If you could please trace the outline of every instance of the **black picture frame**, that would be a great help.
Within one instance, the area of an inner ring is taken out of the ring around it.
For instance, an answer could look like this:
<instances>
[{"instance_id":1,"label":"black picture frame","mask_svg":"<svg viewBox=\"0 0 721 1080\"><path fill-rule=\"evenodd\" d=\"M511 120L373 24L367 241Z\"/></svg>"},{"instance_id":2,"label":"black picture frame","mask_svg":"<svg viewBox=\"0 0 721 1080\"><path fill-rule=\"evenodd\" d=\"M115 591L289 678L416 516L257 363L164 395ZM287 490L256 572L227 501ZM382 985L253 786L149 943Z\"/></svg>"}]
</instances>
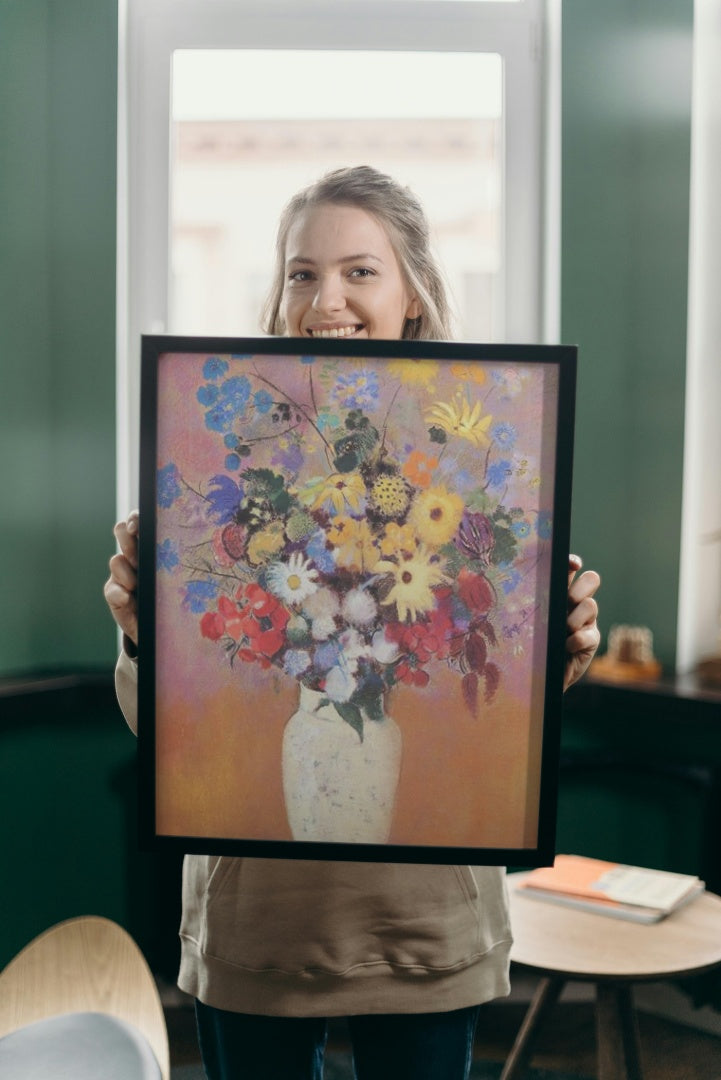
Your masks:
<instances>
[{"instance_id":1,"label":"black picture frame","mask_svg":"<svg viewBox=\"0 0 721 1080\"><path fill-rule=\"evenodd\" d=\"M141 369L139 604L140 846L215 855L427 863L537 866L553 862L564 668L577 349L573 346L293 338L143 336ZM293 794L283 770L301 768L298 740L288 749L289 729L300 724L349 737L372 758L371 741L396 728L395 750L374 749L379 758L350 768L351 780L316 782L327 794L321 811L307 808L308 779L316 765L296 779L301 794ZM365 828L360 803L393 759L392 823ZM356 803L323 823L329 797L341 800L354 784ZM294 725L286 722L291 693L303 695L305 712Z\"/></svg>"}]
</instances>

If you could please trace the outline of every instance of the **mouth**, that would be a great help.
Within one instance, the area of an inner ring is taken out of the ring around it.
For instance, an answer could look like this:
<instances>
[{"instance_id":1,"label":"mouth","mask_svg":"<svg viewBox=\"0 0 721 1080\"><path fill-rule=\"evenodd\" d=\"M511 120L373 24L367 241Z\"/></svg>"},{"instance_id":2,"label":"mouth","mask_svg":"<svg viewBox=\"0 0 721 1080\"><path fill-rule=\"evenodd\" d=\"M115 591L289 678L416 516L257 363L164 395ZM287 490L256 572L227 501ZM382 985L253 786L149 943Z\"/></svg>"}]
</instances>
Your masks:
<instances>
[{"instance_id":1,"label":"mouth","mask_svg":"<svg viewBox=\"0 0 721 1080\"><path fill-rule=\"evenodd\" d=\"M326 326L308 328L307 332L310 337L317 338L346 338L351 337L364 329L364 324L353 324L351 325L330 327Z\"/></svg>"}]
</instances>

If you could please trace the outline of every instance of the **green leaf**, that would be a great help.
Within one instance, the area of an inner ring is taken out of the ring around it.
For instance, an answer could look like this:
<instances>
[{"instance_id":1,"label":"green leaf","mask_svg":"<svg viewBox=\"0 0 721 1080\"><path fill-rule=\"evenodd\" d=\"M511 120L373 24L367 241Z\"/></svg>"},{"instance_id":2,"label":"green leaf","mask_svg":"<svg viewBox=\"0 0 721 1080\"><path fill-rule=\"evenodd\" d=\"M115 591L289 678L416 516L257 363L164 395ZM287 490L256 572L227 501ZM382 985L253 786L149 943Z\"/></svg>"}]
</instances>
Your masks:
<instances>
[{"instance_id":1,"label":"green leaf","mask_svg":"<svg viewBox=\"0 0 721 1080\"><path fill-rule=\"evenodd\" d=\"M334 703L334 707L344 721L348 723L358 735L361 742L363 742L363 719L361 711L359 707L348 702L344 703Z\"/></svg>"},{"instance_id":2,"label":"green leaf","mask_svg":"<svg viewBox=\"0 0 721 1080\"><path fill-rule=\"evenodd\" d=\"M381 722L385 717L382 695L376 689L354 694L354 700L365 713L370 720Z\"/></svg>"},{"instance_id":3,"label":"green leaf","mask_svg":"<svg viewBox=\"0 0 721 1080\"><path fill-rule=\"evenodd\" d=\"M492 564L496 565L513 562L517 553L517 544L515 536L509 529L502 527L497 527L494 531L495 544L490 556L490 560Z\"/></svg>"}]
</instances>

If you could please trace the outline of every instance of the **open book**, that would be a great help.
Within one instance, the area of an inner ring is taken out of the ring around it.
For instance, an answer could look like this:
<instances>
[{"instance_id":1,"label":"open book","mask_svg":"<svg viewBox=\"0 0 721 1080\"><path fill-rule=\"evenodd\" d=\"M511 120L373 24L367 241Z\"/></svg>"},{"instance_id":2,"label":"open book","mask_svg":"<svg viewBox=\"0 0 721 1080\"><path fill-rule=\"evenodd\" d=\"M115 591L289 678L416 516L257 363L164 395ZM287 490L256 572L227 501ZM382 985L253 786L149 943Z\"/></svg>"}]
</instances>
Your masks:
<instances>
[{"instance_id":1,"label":"open book","mask_svg":"<svg viewBox=\"0 0 721 1080\"><path fill-rule=\"evenodd\" d=\"M557 855L553 867L543 867L531 871L517 887L527 897L624 919L648 923L657 922L704 891L704 883L696 876L675 873L604 861L576 855Z\"/></svg>"}]
</instances>

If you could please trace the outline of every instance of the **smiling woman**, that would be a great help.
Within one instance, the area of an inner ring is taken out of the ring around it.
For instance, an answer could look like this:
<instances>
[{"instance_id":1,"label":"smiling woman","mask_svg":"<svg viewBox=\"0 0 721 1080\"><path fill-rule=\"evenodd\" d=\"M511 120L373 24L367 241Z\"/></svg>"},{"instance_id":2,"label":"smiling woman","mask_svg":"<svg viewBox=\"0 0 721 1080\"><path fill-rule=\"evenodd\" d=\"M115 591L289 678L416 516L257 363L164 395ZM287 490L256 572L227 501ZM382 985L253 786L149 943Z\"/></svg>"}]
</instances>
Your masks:
<instances>
[{"instance_id":1,"label":"smiling woman","mask_svg":"<svg viewBox=\"0 0 721 1080\"><path fill-rule=\"evenodd\" d=\"M429 231L424 212L415 195L388 176L366 166L334 170L292 198L281 217L276 246L275 276L267 304L264 329L269 333L316 337L369 337L393 339L448 339L451 335L449 310L441 275L431 254Z\"/></svg>"}]
</instances>

